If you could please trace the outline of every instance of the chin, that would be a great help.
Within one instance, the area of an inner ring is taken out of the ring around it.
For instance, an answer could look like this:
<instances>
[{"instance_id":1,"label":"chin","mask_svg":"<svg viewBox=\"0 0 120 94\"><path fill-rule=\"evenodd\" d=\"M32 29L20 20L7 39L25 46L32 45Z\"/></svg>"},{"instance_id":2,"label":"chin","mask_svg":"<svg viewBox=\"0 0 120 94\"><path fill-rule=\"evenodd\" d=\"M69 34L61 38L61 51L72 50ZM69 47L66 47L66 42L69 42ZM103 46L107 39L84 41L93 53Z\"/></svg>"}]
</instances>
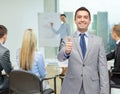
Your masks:
<instances>
[{"instance_id":1,"label":"chin","mask_svg":"<svg viewBox=\"0 0 120 94\"><path fill-rule=\"evenodd\" d=\"M83 29L87 27L85 26L79 26L79 28Z\"/></svg>"},{"instance_id":2,"label":"chin","mask_svg":"<svg viewBox=\"0 0 120 94\"><path fill-rule=\"evenodd\" d=\"M87 28L82 27L78 29L84 30Z\"/></svg>"},{"instance_id":3,"label":"chin","mask_svg":"<svg viewBox=\"0 0 120 94\"><path fill-rule=\"evenodd\" d=\"M80 28L77 30L82 31L86 31L88 29L84 28Z\"/></svg>"}]
</instances>

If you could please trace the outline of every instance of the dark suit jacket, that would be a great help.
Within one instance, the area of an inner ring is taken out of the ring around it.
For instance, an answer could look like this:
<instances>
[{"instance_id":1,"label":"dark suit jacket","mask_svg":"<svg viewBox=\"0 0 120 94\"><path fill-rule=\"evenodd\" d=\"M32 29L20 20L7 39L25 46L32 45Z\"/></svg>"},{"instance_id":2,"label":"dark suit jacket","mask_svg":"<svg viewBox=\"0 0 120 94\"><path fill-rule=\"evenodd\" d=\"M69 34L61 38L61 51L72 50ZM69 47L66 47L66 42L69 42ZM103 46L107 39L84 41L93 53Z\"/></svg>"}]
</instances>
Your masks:
<instances>
[{"instance_id":1,"label":"dark suit jacket","mask_svg":"<svg viewBox=\"0 0 120 94\"><path fill-rule=\"evenodd\" d=\"M116 72L120 72L120 41L119 43L114 51L108 54L107 55L107 60L115 59L114 60L114 69L112 71ZM114 75L110 78L116 83L119 83L120 85L120 75Z\"/></svg>"},{"instance_id":2,"label":"dark suit jacket","mask_svg":"<svg viewBox=\"0 0 120 94\"><path fill-rule=\"evenodd\" d=\"M0 86L3 82L2 83L3 80L2 73L1 73L3 69L5 70L6 74L10 75L8 74L11 72L12 68L10 60L10 54L8 49L1 45L1 42L0 44Z\"/></svg>"}]
</instances>

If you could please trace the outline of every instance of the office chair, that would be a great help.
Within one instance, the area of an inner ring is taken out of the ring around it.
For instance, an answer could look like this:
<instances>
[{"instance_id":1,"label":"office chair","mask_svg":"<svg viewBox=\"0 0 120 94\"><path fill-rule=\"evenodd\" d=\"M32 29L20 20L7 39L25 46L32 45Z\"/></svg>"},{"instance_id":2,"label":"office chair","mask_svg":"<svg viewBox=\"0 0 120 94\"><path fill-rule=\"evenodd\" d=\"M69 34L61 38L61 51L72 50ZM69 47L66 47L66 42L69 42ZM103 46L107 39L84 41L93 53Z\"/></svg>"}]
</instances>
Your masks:
<instances>
[{"instance_id":1,"label":"office chair","mask_svg":"<svg viewBox=\"0 0 120 94\"><path fill-rule=\"evenodd\" d=\"M67 67L62 67L62 71L60 75L59 73L58 76L61 80L61 85L62 85L65 75L67 71Z\"/></svg>"},{"instance_id":2,"label":"office chair","mask_svg":"<svg viewBox=\"0 0 120 94\"><path fill-rule=\"evenodd\" d=\"M111 94L111 88L116 88L120 89L120 84L111 83L111 78L113 74L120 75L120 72L111 71L115 68L112 66L111 67L111 68L109 72L110 85L110 94Z\"/></svg>"},{"instance_id":3,"label":"office chair","mask_svg":"<svg viewBox=\"0 0 120 94\"><path fill-rule=\"evenodd\" d=\"M0 84L0 88L2 88L2 90L0 89L0 94L9 94L9 88L8 87L6 87L6 84L8 84L7 86L9 86L9 81L7 81L10 78L6 77L6 75L5 74L2 74L3 78L4 78L4 81L3 84ZM7 78L5 79L5 78ZM8 79L6 80L6 79ZM3 85L4 84L4 85ZM4 87L5 86L5 87Z\"/></svg>"},{"instance_id":4,"label":"office chair","mask_svg":"<svg viewBox=\"0 0 120 94\"><path fill-rule=\"evenodd\" d=\"M9 89L5 89L7 90L0 90L0 94L9 94Z\"/></svg>"},{"instance_id":5,"label":"office chair","mask_svg":"<svg viewBox=\"0 0 120 94\"><path fill-rule=\"evenodd\" d=\"M26 71L20 70L13 70L10 74L9 79L10 83L9 84L9 94L49 94L53 93L56 94L56 76L48 78L44 78L40 80L39 77L32 73ZM53 79L54 83L54 89L48 88L50 89L43 90L43 88L42 84L44 80L51 80L49 79Z\"/></svg>"},{"instance_id":6,"label":"office chair","mask_svg":"<svg viewBox=\"0 0 120 94\"><path fill-rule=\"evenodd\" d=\"M59 74L58 75L58 76L61 80L61 85L62 85L64 78L65 75Z\"/></svg>"}]
</instances>

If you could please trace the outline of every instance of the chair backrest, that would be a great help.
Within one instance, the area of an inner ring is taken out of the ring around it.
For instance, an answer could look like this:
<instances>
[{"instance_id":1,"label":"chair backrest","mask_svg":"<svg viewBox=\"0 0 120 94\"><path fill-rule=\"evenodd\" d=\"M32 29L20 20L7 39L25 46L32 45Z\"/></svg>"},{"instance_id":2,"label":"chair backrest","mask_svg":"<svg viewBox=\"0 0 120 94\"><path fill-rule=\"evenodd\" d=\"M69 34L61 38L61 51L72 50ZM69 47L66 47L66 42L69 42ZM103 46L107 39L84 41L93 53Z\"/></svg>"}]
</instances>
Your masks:
<instances>
[{"instance_id":1,"label":"chair backrest","mask_svg":"<svg viewBox=\"0 0 120 94\"><path fill-rule=\"evenodd\" d=\"M7 90L0 90L0 94L9 94L9 89L5 89Z\"/></svg>"},{"instance_id":2,"label":"chair backrest","mask_svg":"<svg viewBox=\"0 0 120 94\"><path fill-rule=\"evenodd\" d=\"M10 93L8 94L40 94L41 89L42 89L40 85L41 85L41 80L40 82L39 76L38 78L35 74L27 72L28 71L18 70L13 70L10 74L10 82L9 91Z\"/></svg>"},{"instance_id":3,"label":"chair backrest","mask_svg":"<svg viewBox=\"0 0 120 94\"><path fill-rule=\"evenodd\" d=\"M110 80L110 94L111 94L111 88L117 88L120 89L120 78L119 77L120 77L120 72L119 71L114 71L114 67L112 66L109 72L109 80ZM117 76L118 76L118 77ZM113 77L113 78L112 78ZM117 78L116 78L117 77Z\"/></svg>"}]
</instances>

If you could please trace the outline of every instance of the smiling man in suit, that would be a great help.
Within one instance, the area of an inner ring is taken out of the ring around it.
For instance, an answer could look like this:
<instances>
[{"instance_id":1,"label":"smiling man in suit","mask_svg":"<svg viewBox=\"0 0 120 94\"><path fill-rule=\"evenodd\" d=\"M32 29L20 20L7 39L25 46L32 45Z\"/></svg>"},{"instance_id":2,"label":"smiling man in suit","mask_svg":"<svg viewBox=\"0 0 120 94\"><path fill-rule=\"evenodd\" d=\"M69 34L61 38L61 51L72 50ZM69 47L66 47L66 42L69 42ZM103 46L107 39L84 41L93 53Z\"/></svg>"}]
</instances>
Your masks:
<instances>
[{"instance_id":1,"label":"smiling man in suit","mask_svg":"<svg viewBox=\"0 0 120 94\"><path fill-rule=\"evenodd\" d=\"M7 36L7 28L5 26L1 25L0 26L0 90L4 90L4 89L8 88L9 84L8 86L8 81L3 78L6 77L2 75L2 74L3 69L8 77L10 72L11 72L12 68L10 60L10 55L9 50L5 47L2 45L6 42Z\"/></svg>"},{"instance_id":2,"label":"smiling man in suit","mask_svg":"<svg viewBox=\"0 0 120 94\"><path fill-rule=\"evenodd\" d=\"M80 8L76 10L74 20L77 27L77 31L73 34L73 36L66 38L68 39L61 44L62 47L60 51L57 56L58 60L60 61L64 61L68 59L68 67L67 72L64 79L61 90L61 94L109 94L109 80L108 73L106 56L105 54L103 42L101 38L91 34L88 31L88 27L91 21L91 17L90 13L88 9L84 7L80 7Z\"/></svg>"},{"instance_id":3,"label":"smiling man in suit","mask_svg":"<svg viewBox=\"0 0 120 94\"><path fill-rule=\"evenodd\" d=\"M113 26L112 31L112 37L116 42L116 47L117 45L116 49L108 54L107 55L107 59L108 61L114 59L114 69L111 71L116 72L120 72L120 24ZM120 84L120 75L116 74L114 74L111 76L111 81L112 79L113 83Z\"/></svg>"}]
</instances>

